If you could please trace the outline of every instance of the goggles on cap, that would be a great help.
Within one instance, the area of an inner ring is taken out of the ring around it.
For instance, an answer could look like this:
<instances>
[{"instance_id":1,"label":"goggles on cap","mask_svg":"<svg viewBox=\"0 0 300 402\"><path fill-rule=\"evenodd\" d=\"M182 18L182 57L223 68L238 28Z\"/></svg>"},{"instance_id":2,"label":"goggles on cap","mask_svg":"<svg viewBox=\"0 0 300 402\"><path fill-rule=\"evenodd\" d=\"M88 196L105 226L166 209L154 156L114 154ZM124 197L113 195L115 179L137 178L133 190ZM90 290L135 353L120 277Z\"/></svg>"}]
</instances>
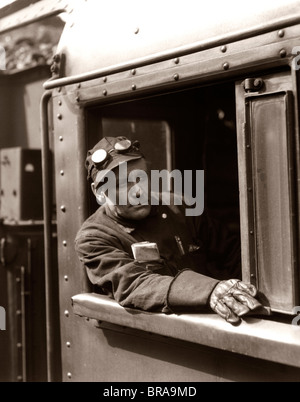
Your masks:
<instances>
[{"instance_id":1,"label":"goggles on cap","mask_svg":"<svg viewBox=\"0 0 300 402\"><path fill-rule=\"evenodd\" d=\"M104 165L108 163L113 158L114 154L132 154L134 155L141 152L139 151L140 145L139 141L136 140L133 142L125 138L115 143L111 149L107 151L107 150L101 148L97 150L92 154L91 159L97 169L104 168Z\"/></svg>"},{"instance_id":2,"label":"goggles on cap","mask_svg":"<svg viewBox=\"0 0 300 402\"><path fill-rule=\"evenodd\" d=\"M115 143L112 149L108 151L104 149L99 149L94 152L91 157L92 160L95 164L98 167L104 164L110 159L112 151L113 152L114 151L121 154L124 153L130 152L132 150L136 150L136 152L139 148L139 144L136 140L133 144L130 140L126 139L124 139Z\"/></svg>"},{"instance_id":3,"label":"goggles on cap","mask_svg":"<svg viewBox=\"0 0 300 402\"><path fill-rule=\"evenodd\" d=\"M128 160L133 159L137 159L143 157L142 153L140 151L140 146L139 141L135 140L131 141L128 138L119 136L121 137L114 138L116 137L104 137L103 141L101 140L99 144L95 146L93 150L89 150L86 159L85 166L88 172L87 179L92 179L94 183L97 175L102 171L108 169L112 169L122 162Z\"/></svg>"}]
</instances>

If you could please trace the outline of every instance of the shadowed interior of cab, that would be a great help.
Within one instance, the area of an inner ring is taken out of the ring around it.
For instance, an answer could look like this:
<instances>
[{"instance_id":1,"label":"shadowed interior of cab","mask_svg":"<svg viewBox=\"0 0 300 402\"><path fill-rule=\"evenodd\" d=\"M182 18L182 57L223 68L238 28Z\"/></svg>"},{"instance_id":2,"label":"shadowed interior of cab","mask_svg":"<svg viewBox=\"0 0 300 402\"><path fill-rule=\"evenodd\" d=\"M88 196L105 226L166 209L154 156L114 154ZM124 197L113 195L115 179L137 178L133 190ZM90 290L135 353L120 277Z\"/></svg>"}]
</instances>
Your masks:
<instances>
[{"instance_id":1,"label":"shadowed interior of cab","mask_svg":"<svg viewBox=\"0 0 300 402\"><path fill-rule=\"evenodd\" d=\"M234 83L216 85L187 90L124 102L117 102L108 106L96 107L87 109L88 134L88 145L90 149L102 136L125 136L132 140L136 139L140 141L142 151L150 164L150 169L161 171L162 169L179 170L184 178L184 171L191 170L193 179L192 188L194 197L196 186L196 170L204 170L204 209L217 218L223 221L235 232L239 233L239 202L235 105ZM93 196L89 193L91 214L98 206Z\"/></svg>"}]
</instances>

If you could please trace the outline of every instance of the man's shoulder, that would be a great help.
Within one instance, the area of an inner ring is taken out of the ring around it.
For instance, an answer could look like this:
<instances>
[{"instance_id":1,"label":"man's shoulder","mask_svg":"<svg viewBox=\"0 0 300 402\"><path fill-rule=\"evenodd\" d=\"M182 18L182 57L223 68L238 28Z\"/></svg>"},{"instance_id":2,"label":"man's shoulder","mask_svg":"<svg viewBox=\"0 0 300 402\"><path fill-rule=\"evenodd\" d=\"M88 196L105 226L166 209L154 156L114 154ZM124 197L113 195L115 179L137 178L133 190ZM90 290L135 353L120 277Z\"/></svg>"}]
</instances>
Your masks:
<instances>
[{"instance_id":1,"label":"man's shoulder","mask_svg":"<svg viewBox=\"0 0 300 402\"><path fill-rule=\"evenodd\" d=\"M100 207L85 220L80 228L77 233L76 239L80 238L79 237L93 234L93 232L98 232L100 227L104 227L108 225L108 219L104 212L104 211L103 207Z\"/></svg>"}]
</instances>

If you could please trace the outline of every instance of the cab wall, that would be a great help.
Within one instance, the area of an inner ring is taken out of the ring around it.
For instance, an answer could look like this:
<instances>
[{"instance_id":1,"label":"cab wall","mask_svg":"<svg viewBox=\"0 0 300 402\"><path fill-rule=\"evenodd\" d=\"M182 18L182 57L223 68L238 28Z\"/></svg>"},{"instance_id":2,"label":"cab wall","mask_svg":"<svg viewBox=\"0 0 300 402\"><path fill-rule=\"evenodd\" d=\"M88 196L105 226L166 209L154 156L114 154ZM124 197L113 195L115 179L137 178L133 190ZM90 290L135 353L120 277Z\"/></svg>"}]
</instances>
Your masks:
<instances>
[{"instance_id":1,"label":"cab wall","mask_svg":"<svg viewBox=\"0 0 300 402\"><path fill-rule=\"evenodd\" d=\"M235 381L239 382L252 381L300 381L300 369L283 365L277 364L187 342L183 342L170 338L160 336L142 331L134 330L119 326L102 323L77 316L75 345L68 348L66 356L68 362L73 361L72 371L64 373L64 379L68 381L117 382L202 382Z\"/></svg>"},{"instance_id":2,"label":"cab wall","mask_svg":"<svg viewBox=\"0 0 300 402\"><path fill-rule=\"evenodd\" d=\"M199 381L233 380L237 381L282 380L299 379L299 370L294 368L231 353L178 341L160 336L153 336L146 332L128 332L127 327L113 328L96 328L94 322L75 316L72 309L71 297L78 293L92 290L86 281L85 273L74 251L74 239L79 228L90 212L89 199L90 195L84 165L86 152L97 138L96 131L87 139L86 131L91 121L87 119L87 111L88 107L117 103L125 105L124 101L181 90L187 86L191 87L244 78L249 74L253 75L282 68L289 69L292 48L297 44L299 33L299 26L287 28L282 38L277 31L249 40L229 44L225 53L218 47L186 56L177 63L173 60L142 67L133 71L126 71L64 87L54 88L53 93L56 197L57 209L59 267L60 308L63 369L63 380L68 381L144 381L150 377L158 381L161 375L160 371L164 373L162 380ZM282 48L287 49L284 57L280 52Z\"/></svg>"}]
</instances>

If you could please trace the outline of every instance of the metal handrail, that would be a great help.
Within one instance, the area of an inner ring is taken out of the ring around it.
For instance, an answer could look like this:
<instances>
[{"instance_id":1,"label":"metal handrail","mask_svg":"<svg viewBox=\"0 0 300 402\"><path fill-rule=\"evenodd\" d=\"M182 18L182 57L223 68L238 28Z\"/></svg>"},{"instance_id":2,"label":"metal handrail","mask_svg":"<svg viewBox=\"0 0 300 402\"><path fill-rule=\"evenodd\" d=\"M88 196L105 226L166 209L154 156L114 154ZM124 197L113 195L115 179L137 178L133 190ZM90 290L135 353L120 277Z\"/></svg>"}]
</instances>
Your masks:
<instances>
[{"instance_id":1,"label":"metal handrail","mask_svg":"<svg viewBox=\"0 0 300 402\"><path fill-rule=\"evenodd\" d=\"M55 370L54 341L55 340L54 333L55 328L54 321L54 310L52 300L53 290L53 282L52 277L53 273L52 264L52 249L51 245L52 241L52 196L51 173L49 137L49 132L48 128L49 124L48 115L48 105L52 95L52 91L46 91L42 97L40 107L41 130L42 154L42 167L43 189L43 202L44 224L44 241L45 263L45 285L46 307L46 331L47 353L47 378L49 382L54 381Z\"/></svg>"}]
</instances>

